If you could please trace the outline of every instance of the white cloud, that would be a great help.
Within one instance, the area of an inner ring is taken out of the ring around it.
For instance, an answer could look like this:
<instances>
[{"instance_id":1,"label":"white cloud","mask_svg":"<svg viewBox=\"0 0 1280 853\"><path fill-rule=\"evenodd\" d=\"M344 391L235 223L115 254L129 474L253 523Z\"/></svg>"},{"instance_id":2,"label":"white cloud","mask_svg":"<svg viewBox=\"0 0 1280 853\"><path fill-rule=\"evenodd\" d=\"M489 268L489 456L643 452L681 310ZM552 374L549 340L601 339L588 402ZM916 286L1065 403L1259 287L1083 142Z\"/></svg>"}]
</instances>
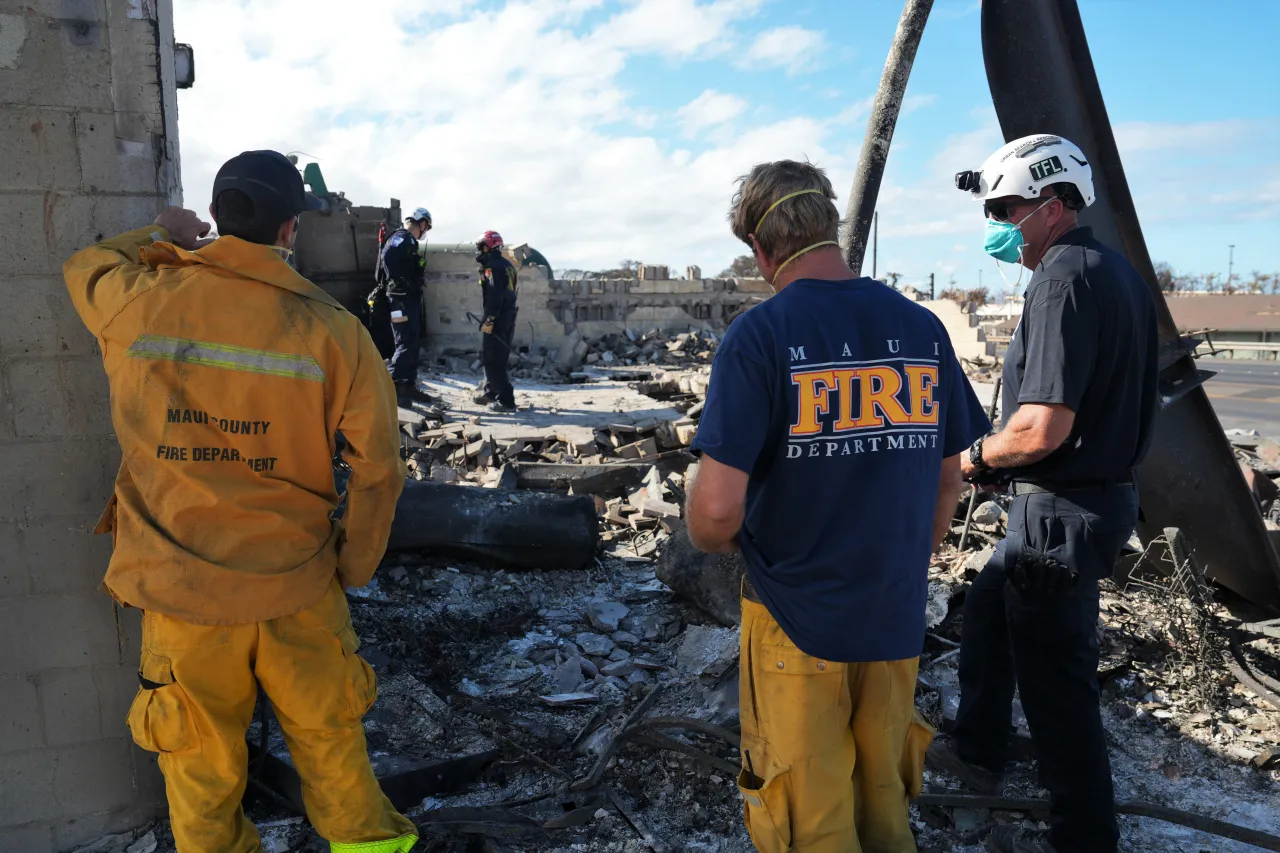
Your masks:
<instances>
[{"instance_id":1,"label":"white cloud","mask_svg":"<svg viewBox=\"0 0 1280 853\"><path fill-rule=\"evenodd\" d=\"M487 227L539 247L557 267L606 268L626 256L718 270L743 250L724 222L735 179L761 160L806 157L827 168L844 206L871 99L830 114L844 104L829 102L824 115L758 122L767 104L709 88L679 110L640 103L622 73L638 56L657 56L701 72L713 56L723 72L756 50L755 65L783 62L788 69L806 57L800 48L769 53L788 41L822 37L791 26L743 40L764 0L568 0L511 0L500 8L474 0L433 0L420 15L388 4L366 4L357 15L335 0L308 3L306 37L299 37L296 0L206 0L174 4L178 40L193 43L201 61L196 87L179 93L181 150L187 205L202 211L208 206L213 175L224 160L250 147L309 152L317 157L330 187L359 204L382 205L391 197L432 209L439 243L468 241ZM1116 131L1140 212L1187 218L1217 212L1264 217L1280 216L1280 173L1256 152L1274 150L1276 120L1263 127L1118 125ZM981 212L952 182L954 171L975 167L1003 142L990 103L974 113L971 131L944 138L919 134L930 96L909 95L880 196L881 257L898 256L908 277L926 273L959 240L980 259ZM913 163L911 141L934 152L931 159ZM1179 169L1161 166L1175 152Z\"/></svg>"},{"instance_id":2,"label":"white cloud","mask_svg":"<svg viewBox=\"0 0 1280 853\"><path fill-rule=\"evenodd\" d=\"M610 19L596 34L597 39L606 46L632 51L657 53L678 57L689 57L697 53L707 56L721 53L729 47L724 40L734 22L753 15L762 5L763 0L717 0L699 3L695 0L630 0L628 9Z\"/></svg>"},{"instance_id":3,"label":"white cloud","mask_svg":"<svg viewBox=\"0 0 1280 853\"><path fill-rule=\"evenodd\" d=\"M681 122L686 136L693 136L700 131L729 123L743 113L749 105L745 100L736 96L709 89L675 112Z\"/></svg>"},{"instance_id":4,"label":"white cloud","mask_svg":"<svg viewBox=\"0 0 1280 853\"><path fill-rule=\"evenodd\" d=\"M758 35L738 63L744 68L783 68L790 75L814 69L819 65L827 50L825 37L821 32L796 26L784 26L764 31Z\"/></svg>"},{"instance_id":5,"label":"white cloud","mask_svg":"<svg viewBox=\"0 0 1280 853\"><path fill-rule=\"evenodd\" d=\"M669 260L716 270L742 251L724 224L734 179L758 161L806 155L838 170L848 164L829 151L830 123L802 117L755 127L749 132L685 150L660 141L658 121L685 127L723 125L747 109L746 101L715 92L664 118L635 105L618 78L630 58L644 54L698 56L736 38L732 28L754 15L761 0L641 0L602 20L582 14L597 4L586 0L514 0L495 10L464 0L407 19L403 10L374 3L355 16L338 3L316 2L309 7L307 38L296 37L295 4L286 0L208 0L175 8L177 34L202 56L198 85L178 95L186 204L202 211L208 206L213 175L224 160L249 147L308 152L319 160L330 190L341 190L357 204L380 205L392 197L433 210L437 243L468 241L485 228L497 228L514 241L538 245L557 267L603 268L625 257Z\"/></svg>"}]
</instances>

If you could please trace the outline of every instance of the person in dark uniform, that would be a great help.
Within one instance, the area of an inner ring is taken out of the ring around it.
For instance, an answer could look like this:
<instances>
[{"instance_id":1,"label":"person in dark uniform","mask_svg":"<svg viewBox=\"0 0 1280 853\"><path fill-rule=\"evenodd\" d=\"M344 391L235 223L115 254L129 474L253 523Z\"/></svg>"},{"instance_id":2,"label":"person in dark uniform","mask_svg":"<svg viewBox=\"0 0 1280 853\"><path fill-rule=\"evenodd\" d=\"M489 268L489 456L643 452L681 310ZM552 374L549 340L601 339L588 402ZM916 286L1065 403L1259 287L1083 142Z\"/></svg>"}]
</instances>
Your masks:
<instances>
[{"instance_id":1,"label":"person in dark uniform","mask_svg":"<svg viewBox=\"0 0 1280 853\"><path fill-rule=\"evenodd\" d=\"M981 171L957 174L957 186L983 201L988 222L984 247L994 258L1032 270L1021 317L1005 358L1002 431L975 441L961 467L966 479L1008 482L1013 495L1006 535L966 596L959 664L961 699L953 738L934 741L928 762L981 792L998 792L1008 752L1012 702L1016 684L1039 758L1041 782L1051 795L1051 828L1046 835L1000 826L988 837L987 848L1000 853L1115 853L1119 839L1109 761L1099 707L1098 580L1108 577L1139 516L1134 472L1148 450L1157 403L1157 320L1149 287L1125 257L1094 238L1090 228L1078 226L1077 213L1095 200L1089 162L1077 146L1054 135L1036 135L1012 141L988 158Z\"/></svg>"},{"instance_id":2,"label":"person in dark uniform","mask_svg":"<svg viewBox=\"0 0 1280 853\"><path fill-rule=\"evenodd\" d=\"M498 232L489 230L476 243L484 308L482 356L486 380L484 390L472 399L478 404L488 404L492 410L502 412L515 411L514 389L508 375L508 366L517 315L517 271L502 254L503 240Z\"/></svg>"},{"instance_id":3,"label":"person in dark uniform","mask_svg":"<svg viewBox=\"0 0 1280 853\"><path fill-rule=\"evenodd\" d=\"M378 276L387 299L392 333L395 345L390 367L399 405L408 407L414 402L430 402L431 397L417 389L417 369L423 326L423 292L425 269L425 257L418 243L432 227L431 215L426 208L417 208L405 221L405 227L397 230L388 238L380 256Z\"/></svg>"}]
</instances>

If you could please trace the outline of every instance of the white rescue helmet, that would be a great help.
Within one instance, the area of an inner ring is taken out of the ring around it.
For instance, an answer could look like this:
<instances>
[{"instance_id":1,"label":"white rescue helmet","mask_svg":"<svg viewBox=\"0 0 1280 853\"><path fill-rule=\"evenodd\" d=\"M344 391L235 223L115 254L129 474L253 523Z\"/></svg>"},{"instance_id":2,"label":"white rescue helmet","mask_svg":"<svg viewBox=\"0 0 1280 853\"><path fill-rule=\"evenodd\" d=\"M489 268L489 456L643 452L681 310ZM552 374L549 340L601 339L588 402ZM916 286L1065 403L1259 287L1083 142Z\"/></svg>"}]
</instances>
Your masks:
<instances>
[{"instance_id":1,"label":"white rescue helmet","mask_svg":"<svg viewBox=\"0 0 1280 853\"><path fill-rule=\"evenodd\" d=\"M432 217L429 211L424 207L419 207L412 212L406 219L406 221L417 222L425 220L429 226L432 224Z\"/></svg>"},{"instance_id":2,"label":"white rescue helmet","mask_svg":"<svg viewBox=\"0 0 1280 853\"><path fill-rule=\"evenodd\" d=\"M1010 196L1037 199L1045 187L1060 183L1070 184L1076 187L1087 207L1096 200L1090 164L1081 149L1073 143L1057 135L1037 134L1011 141L987 158L978 172L968 171L958 173L955 178L957 188L969 192L978 201Z\"/></svg>"}]
</instances>

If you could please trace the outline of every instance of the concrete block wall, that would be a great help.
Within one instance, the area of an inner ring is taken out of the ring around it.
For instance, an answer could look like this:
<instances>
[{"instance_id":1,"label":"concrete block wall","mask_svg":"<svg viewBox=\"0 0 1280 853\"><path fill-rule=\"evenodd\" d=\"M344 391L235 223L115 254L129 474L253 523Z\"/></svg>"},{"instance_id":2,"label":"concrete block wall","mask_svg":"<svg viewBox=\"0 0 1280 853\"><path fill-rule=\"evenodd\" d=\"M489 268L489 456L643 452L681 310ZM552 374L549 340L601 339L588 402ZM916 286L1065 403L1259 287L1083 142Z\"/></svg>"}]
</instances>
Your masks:
<instances>
[{"instance_id":1,"label":"concrete block wall","mask_svg":"<svg viewBox=\"0 0 1280 853\"><path fill-rule=\"evenodd\" d=\"M478 317L484 315L474 245L432 246L428 249L425 290L426 346L437 351L446 348L479 349L481 339L477 324L467 316L468 311ZM519 275L518 316L513 345L522 346L558 348L565 338L567 329L548 308L551 284L543 266L521 268Z\"/></svg>"},{"instance_id":2,"label":"concrete block wall","mask_svg":"<svg viewBox=\"0 0 1280 853\"><path fill-rule=\"evenodd\" d=\"M145 821L163 808L162 784L152 757L133 746L124 719L137 686L138 613L117 608L98 587L110 553L110 540L90 533L112 490L119 454L111 426L107 387L95 339L79 324L59 272L72 252L99 239L149 223L163 206L179 201L175 94L172 71L171 0L0 0L0 236L0 482L0 851L52 853Z\"/></svg>"},{"instance_id":3,"label":"concrete block wall","mask_svg":"<svg viewBox=\"0 0 1280 853\"><path fill-rule=\"evenodd\" d=\"M950 338L956 355L961 358L977 359L995 355L994 346L989 344L979 323L978 315L964 311L958 303L948 299L924 301L919 303L935 314L942 322Z\"/></svg>"}]
</instances>

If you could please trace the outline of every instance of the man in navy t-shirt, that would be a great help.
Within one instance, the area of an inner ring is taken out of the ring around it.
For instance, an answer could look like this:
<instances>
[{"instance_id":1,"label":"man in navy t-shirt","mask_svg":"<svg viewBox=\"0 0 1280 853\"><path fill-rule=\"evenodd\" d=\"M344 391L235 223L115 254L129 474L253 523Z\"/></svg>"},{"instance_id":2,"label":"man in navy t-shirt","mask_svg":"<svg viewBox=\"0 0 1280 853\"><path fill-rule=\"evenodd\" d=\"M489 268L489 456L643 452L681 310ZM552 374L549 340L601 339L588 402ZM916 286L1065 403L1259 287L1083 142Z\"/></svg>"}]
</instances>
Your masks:
<instances>
[{"instance_id":1,"label":"man in navy t-shirt","mask_svg":"<svg viewBox=\"0 0 1280 853\"><path fill-rule=\"evenodd\" d=\"M839 218L830 181L813 165L783 161L758 166L742 180L732 208L733 233L749 245L777 295L734 321L717 355L695 446L703 457L689 494L688 527L693 544L707 552L741 551L749 571L743 592L741 691L743 771L739 778L750 833L759 851L910 853L916 849L907 816L907 797L919 791L925 749L933 733L914 713L914 687L923 638L928 559L947 531L961 491L960 454L991 427L957 362L945 329L934 315L883 284L853 275L836 244Z\"/></svg>"}]
</instances>

